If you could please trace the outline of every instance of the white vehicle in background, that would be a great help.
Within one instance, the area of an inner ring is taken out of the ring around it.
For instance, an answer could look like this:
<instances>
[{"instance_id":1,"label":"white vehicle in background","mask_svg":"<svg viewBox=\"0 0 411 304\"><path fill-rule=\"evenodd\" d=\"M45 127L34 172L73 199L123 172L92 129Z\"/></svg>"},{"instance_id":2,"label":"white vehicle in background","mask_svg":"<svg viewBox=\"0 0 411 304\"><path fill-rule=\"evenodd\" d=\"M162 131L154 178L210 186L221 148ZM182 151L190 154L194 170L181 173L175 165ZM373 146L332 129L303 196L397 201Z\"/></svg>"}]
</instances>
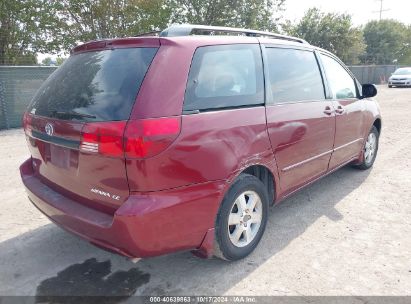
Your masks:
<instances>
[{"instance_id":1,"label":"white vehicle in background","mask_svg":"<svg viewBox=\"0 0 411 304\"><path fill-rule=\"evenodd\" d=\"M388 87L391 88L395 86L396 87L411 87L411 67L403 67L405 68L400 68L395 71L390 77L388 83Z\"/></svg>"}]
</instances>

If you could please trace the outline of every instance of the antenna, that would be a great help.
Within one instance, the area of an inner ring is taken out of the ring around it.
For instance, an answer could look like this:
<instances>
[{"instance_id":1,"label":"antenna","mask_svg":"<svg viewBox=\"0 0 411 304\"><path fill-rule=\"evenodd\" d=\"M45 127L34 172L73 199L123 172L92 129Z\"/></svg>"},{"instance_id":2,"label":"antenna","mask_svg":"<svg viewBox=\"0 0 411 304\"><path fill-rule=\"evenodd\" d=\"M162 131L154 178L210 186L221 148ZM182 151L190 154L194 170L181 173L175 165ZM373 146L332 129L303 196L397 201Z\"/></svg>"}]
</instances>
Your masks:
<instances>
[{"instance_id":1,"label":"antenna","mask_svg":"<svg viewBox=\"0 0 411 304\"><path fill-rule=\"evenodd\" d=\"M380 3L380 7L379 11L373 11L373 13L379 13L379 19L381 22L382 18L382 13L391 10L389 9L383 9L384 6L383 5L384 0L376 0L374 1L379 1Z\"/></svg>"}]
</instances>

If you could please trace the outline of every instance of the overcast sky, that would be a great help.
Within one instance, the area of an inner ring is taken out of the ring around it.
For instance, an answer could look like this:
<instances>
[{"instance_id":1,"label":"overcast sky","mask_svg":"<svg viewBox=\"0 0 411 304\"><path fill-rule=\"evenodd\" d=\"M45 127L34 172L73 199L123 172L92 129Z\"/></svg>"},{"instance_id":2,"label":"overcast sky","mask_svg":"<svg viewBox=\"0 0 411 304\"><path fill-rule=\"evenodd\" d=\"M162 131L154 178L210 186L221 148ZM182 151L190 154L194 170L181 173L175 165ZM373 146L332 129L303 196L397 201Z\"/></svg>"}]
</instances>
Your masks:
<instances>
[{"instance_id":1,"label":"overcast sky","mask_svg":"<svg viewBox=\"0 0 411 304\"><path fill-rule=\"evenodd\" d=\"M380 1L378 0L286 0L285 5L286 10L284 13L284 17L291 20L291 21L298 20L304 15L305 11L312 7L318 7L327 12L348 13L353 16L353 22L357 25L364 24L371 20L379 19ZM387 9L388 11L382 13L383 18L391 18L396 19L407 24L411 24L411 0L383 0L383 9Z\"/></svg>"}]
</instances>

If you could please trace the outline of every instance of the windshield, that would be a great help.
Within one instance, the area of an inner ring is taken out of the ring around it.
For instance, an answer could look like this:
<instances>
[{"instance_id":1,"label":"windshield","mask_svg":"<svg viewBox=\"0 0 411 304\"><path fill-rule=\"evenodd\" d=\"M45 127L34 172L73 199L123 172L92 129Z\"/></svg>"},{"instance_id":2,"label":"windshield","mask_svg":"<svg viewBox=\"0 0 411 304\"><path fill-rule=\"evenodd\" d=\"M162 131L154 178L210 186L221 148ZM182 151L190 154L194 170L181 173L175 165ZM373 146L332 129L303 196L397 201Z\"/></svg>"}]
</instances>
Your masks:
<instances>
[{"instance_id":1,"label":"windshield","mask_svg":"<svg viewBox=\"0 0 411 304\"><path fill-rule=\"evenodd\" d=\"M88 52L73 55L45 81L31 102L28 111L33 114L41 116L70 120L93 121L111 121L128 119L139 89L150 64L158 48L125 48L118 49Z\"/></svg>"},{"instance_id":2,"label":"windshield","mask_svg":"<svg viewBox=\"0 0 411 304\"><path fill-rule=\"evenodd\" d=\"M399 68L401 69L397 69L394 73L394 75L411 75L411 68Z\"/></svg>"}]
</instances>

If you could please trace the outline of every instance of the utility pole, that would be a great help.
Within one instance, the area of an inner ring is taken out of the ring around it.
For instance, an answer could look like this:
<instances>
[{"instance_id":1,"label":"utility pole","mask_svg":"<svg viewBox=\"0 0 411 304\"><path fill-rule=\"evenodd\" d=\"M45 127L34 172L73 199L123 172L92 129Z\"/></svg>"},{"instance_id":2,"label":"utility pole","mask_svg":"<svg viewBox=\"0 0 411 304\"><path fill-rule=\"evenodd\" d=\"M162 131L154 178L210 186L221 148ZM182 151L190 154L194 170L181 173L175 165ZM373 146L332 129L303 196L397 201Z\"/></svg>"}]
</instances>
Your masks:
<instances>
[{"instance_id":1,"label":"utility pole","mask_svg":"<svg viewBox=\"0 0 411 304\"><path fill-rule=\"evenodd\" d=\"M384 5L383 7L383 1L385 0L376 0L374 1L379 1L380 3L380 7L379 11L374 11L374 13L379 13L379 19L381 22L382 18L382 13L391 10L389 9L383 9Z\"/></svg>"}]
</instances>

